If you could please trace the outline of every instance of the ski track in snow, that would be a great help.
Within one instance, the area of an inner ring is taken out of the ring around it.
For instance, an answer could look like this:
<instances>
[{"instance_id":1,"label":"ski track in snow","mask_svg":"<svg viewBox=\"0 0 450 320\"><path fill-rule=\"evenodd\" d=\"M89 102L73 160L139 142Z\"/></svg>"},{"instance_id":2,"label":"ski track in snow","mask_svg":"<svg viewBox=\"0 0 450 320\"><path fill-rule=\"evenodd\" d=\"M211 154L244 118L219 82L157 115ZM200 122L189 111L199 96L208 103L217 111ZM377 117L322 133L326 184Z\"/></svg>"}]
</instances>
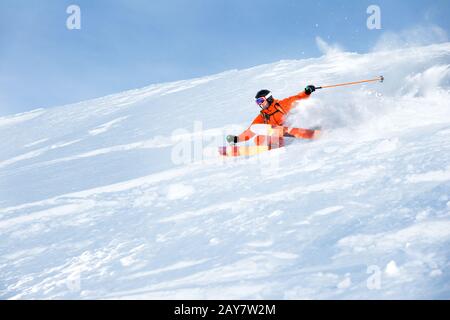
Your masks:
<instances>
[{"instance_id":1,"label":"ski track in snow","mask_svg":"<svg viewBox=\"0 0 450 320\"><path fill-rule=\"evenodd\" d=\"M285 61L238 71L234 70L209 77L151 86L76 104L0 118L0 183L0 299L135 299L341 299L450 298L450 93L450 42L438 45L366 54L340 53L306 61ZM223 134L236 133L252 120L257 111L251 98L256 90L269 85L280 98L297 92L299 83L326 84L385 73L386 83L316 93L289 117L293 125L305 127L318 124L325 128L323 139L313 142L297 142L254 158L222 159L215 157L178 164L172 161L174 146L184 141L191 145L193 155L197 139L204 138L203 151L223 144ZM368 288L368 282L373 273L376 269L380 282L379 288ZM196 121L202 121L202 130L196 131Z\"/></svg>"}]
</instances>

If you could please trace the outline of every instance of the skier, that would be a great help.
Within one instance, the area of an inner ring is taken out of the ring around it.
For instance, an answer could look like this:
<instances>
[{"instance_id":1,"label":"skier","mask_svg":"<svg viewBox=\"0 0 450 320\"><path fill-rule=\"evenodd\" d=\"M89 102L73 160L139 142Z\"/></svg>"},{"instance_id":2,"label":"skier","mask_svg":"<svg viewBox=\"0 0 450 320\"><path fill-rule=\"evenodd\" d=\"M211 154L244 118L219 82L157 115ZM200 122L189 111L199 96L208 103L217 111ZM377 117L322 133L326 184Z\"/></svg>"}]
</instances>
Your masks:
<instances>
[{"instance_id":1,"label":"skier","mask_svg":"<svg viewBox=\"0 0 450 320\"><path fill-rule=\"evenodd\" d=\"M312 129L290 128L284 127L286 116L294 106L295 102L309 97L316 89L316 87L312 85L308 85L305 90L296 95L280 100L273 99L272 93L268 90L261 90L255 95L256 104L261 108L260 113L253 121L250 127L238 136L228 135L226 139L228 143L233 144L246 141L252 138L256 134L251 130L251 126L255 124L268 124L277 129L279 133L269 136L257 135L255 139L255 144L259 146L264 145L275 147L284 146L284 141L283 137L290 137L308 139L314 139L320 134L320 130L318 128Z\"/></svg>"}]
</instances>

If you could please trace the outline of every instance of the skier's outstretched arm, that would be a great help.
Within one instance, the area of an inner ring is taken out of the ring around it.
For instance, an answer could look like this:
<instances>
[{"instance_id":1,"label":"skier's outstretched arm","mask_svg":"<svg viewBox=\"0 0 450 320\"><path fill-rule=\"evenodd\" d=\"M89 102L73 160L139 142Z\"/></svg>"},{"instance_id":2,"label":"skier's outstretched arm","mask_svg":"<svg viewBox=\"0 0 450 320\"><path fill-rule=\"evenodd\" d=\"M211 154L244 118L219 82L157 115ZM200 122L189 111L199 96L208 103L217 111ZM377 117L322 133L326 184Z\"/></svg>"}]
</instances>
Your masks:
<instances>
[{"instance_id":1,"label":"skier's outstretched arm","mask_svg":"<svg viewBox=\"0 0 450 320\"><path fill-rule=\"evenodd\" d=\"M306 90L302 91L296 95L286 98L280 101L280 104L285 107L284 108L286 113L287 113L294 107L294 103L300 100L309 98L310 94L315 91L315 86L309 85L304 89Z\"/></svg>"},{"instance_id":2,"label":"skier's outstretched arm","mask_svg":"<svg viewBox=\"0 0 450 320\"><path fill-rule=\"evenodd\" d=\"M253 121L249 128L247 129L242 133L238 136L236 136L230 135L226 138L229 143L235 143L247 141L256 135L250 129L253 124L260 124L264 123L264 119L260 113Z\"/></svg>"},{"instance_id":3,"label":"skier's outstretched arm","mask_svg":"<svg viewBox=\"0 0 450 320\"><path fill-rule=\"evenodd\" d=\"M255 124L260 124L264 123L264 120L261 114L259 114L253 121L248 129L246 130L238 136L238 142L248 141L250 139L254 136L255 136L255 133L250 130L251 126Z\"/></svg>"}]
</instances>

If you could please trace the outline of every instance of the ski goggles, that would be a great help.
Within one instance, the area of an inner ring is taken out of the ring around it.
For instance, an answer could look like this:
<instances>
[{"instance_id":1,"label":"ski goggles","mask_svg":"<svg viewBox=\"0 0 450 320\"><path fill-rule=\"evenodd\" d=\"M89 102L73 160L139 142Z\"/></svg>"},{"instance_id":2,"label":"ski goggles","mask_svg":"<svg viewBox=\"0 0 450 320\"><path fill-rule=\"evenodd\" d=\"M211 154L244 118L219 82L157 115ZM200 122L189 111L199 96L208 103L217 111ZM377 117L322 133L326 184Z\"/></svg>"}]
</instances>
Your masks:
<instances>
[{"instance_id":1,"label":"ski goggles","mask_svg":"<svg viewBox=\"0 0 450 320\"><path fill-rule=\"evenodd\" d=\"M255 101L258 106L260 106L272 96L272 94L270 91L266 96L257 98Z\"/></svg>"}]
</instances>

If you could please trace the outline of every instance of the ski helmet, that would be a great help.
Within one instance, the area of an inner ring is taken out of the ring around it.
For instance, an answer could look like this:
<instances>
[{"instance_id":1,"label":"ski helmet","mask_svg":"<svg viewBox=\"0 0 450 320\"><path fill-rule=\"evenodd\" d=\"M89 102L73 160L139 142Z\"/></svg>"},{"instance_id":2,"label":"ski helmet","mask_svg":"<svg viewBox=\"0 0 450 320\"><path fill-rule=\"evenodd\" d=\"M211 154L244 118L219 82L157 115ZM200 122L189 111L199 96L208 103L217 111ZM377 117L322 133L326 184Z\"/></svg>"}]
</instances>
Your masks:
<instances>
[{"instance_id":1,"label":"ski helmet","mask_svg":"<svg viewBox=\"0 0 450 320\"><path fill-rule=\"evenodd\" d=\"M258 91L255 97L255 99L261 98L262 97L266 98L266 100L270 103L268 104L272 104L274 100L272 95L271 91L266 89L261 89L263 90Z\"/></svg>"}]
</instances>

